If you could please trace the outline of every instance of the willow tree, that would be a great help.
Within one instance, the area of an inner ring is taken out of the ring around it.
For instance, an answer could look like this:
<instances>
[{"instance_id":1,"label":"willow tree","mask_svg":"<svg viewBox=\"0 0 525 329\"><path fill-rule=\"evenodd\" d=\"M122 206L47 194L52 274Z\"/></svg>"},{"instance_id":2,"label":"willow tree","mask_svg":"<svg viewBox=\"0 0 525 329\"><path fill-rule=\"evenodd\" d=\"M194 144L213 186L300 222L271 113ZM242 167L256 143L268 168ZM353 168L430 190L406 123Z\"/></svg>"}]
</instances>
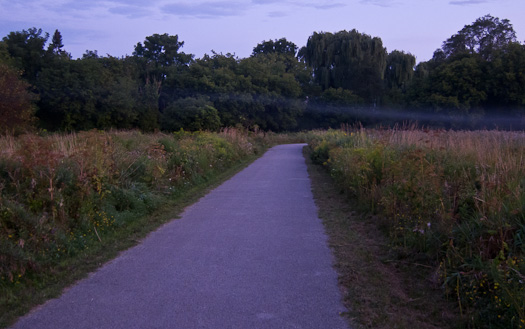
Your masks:
<instances>
[{"instance_id":1,"label":"willow tree","mask_svg":"<svg viewBox=\"0 0 525 329\"><path fill-rule=\"evenodd\" d=\"M395 88L404 89L409 81L413 78L416 61L415 57L409 53L408 54L401 51L394 50L394 51L388 54L385 73L385 79L388 89Z\"/></svg>"},{"instance_id":2,"label":"willow tree","mask_svg":"<svg viewBox=\"0 0 525 329\"><path fill-rule=\"evenodd\" d=\"M370 102L376 102L380 96L382 92L387 53L380 38L360 33L355 29L351 31L341 31L334 34L330 33L315 33L309 37L307 45L300 50L299 57L314 69L314 80L325 90L329 88L341 88L351 90L364 99Z\"/></svg>"},{"instance_id":3,"label":"willow tree","mask_svg":"<svg viewBox=\"0 0 525 329\"><path fill-rule=\"evenodd\" d=\"M395 50L388 54L386 63L385 76L385 95L383 103L392 106L398 106L403 105L404 101L403 101L407 87L414 76L414 69L416 61L415 57L411 54L396 50Z\"/></svg>"}]
</instances>

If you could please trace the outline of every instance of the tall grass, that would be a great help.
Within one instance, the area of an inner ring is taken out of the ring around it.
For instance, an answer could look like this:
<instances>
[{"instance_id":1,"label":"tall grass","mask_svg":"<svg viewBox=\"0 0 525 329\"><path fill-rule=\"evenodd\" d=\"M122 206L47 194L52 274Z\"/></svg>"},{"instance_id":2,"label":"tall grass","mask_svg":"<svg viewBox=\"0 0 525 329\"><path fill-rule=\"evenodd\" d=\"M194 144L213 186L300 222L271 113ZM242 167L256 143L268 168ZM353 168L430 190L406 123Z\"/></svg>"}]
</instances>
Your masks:
<instances>
[{"instance_id":1,"label":"tall grass","mask_svg":"<svg viewBox=\"0 0 525 329\"><path fill-rule=\"evenodd\" d=\"M520 132L476 131L450 131L411 129L374 130L347 128L339 131L317 132L312 134L310 144L313 159L329 168L333 177L368 210L383 215L383 225L395 248L403 254L423 259L435 267L440 282L449 296L456 299L460 310L472 326L496 328L525 328L525 134Z\"/></svg>"}]
</instances>

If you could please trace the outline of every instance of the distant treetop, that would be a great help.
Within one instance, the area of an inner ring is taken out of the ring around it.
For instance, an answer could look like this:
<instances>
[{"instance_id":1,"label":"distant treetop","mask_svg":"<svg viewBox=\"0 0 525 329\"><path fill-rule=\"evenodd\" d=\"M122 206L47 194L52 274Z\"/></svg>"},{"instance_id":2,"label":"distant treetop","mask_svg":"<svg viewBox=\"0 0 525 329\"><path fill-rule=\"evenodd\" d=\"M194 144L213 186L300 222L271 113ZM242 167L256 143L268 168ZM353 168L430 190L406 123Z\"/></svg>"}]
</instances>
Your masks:
<instances>
[{"instance_id":1,"label":"distant treetop","mask_svg":"<svg viewBox=\"0 0 525 329\"><path fill-rule=\"evenodd\" d=\"M298 48L294 43L286 40L286 38L281 38L281 39L273 41L274 40L264 41L253 48L252 56L256 56L260 54L264 54L275 53L285 54L295 56Z\"/></svg>"},{"instance_id":2,"label":"distant treetop","mask_svg":"<svg viewBox=\"0 0 525 329\"><path fill-rule=\"evenodd\" d=\"M453 56L463 54L480 54L485 60L490 60L491 55L494 51L503 49L508 44L516 41L516 34L510 21L507 19L500 20L499 18L489 15L485 15L470 25L466 25L462 30L452 36L443 43L442 51L447 58ZM438 55L442 56L438 50Z\"/></svg>"}]
</instances>

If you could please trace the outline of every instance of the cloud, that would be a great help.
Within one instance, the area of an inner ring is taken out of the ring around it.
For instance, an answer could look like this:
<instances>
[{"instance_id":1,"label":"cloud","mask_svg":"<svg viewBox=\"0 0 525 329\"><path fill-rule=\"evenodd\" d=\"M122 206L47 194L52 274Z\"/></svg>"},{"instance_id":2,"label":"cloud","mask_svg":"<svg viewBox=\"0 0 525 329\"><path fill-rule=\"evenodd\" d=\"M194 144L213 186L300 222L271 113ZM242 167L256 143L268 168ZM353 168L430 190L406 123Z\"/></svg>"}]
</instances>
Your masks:
<instances>
[{"instance_id":1,"label":"cloud","mask_svg":"<svg viewBox=\"0 0 525 329\"><path fill-rule=\"evenodd\" d=\"M277 4L283 6L303 7L310 8L320 9L320 10L337 8L346 6L346 4L338 2L334 3L334 2L330 0L326 1L308 1L286 0L251 0L252 3L258 5L270 5Z\"/></svg>"},{"instance_id":2,"label":"cloud","mask_svg":"<svg viewBox=\"0 0 525 329\"><path fill-rule=\"evenodd\" d=\"M314 8L321 10L327 10L335 8L345 7L346 5L347 4L339 3L325 3L327 4L317 5L313 5Z\"/></svg>"},{"instance_id":3,"label":"cloud","mask_svg":"<svg viewBox=\"0 0 525 329\"><path fill-rule=\"evenodd\" d=\"M109 9L110 14L111 13L125 16L129 18L140 18L148 16L150 16L151 12L151 11L142 7L134 6L116 6L118 7L113 7Z\"/></svg>"},{"instance_id":4,"label":"cloud","mask_svg":"<svg viewBox=\"0 0 525 329\"><path fill-rule=\"evenodd\" d=\"M212 18L225 17L238 16L244 13L248 7L246 3L223 1L217 2L187 3L173 4L169 4L162 7L161 9L164 13L178 16L182 16L204 18Z\"/></svg>"},{"instance_id":5,"label":"cloud","mask_svg":"<svg viewBox=\"0 0 525 329\"><path fill-rule=\"evenodd\" d=\"M454 5L458 5L462 6L469 5L473 5L485 3L488 1L486 0L458 0L456 1L450 1L449 4Z\"/></svg>"},{"instance_id":6,"label":"cloud","mask_svg":"<svg viewBox=\"0 0 525 329\"><path fill-rule=\"evenodd\" d=\"M75 0L73 1L67 1L66 4L69 5L76 5L77 7L88 6L105 6L113 4L117 4L130 6L149 7L158 2L157 0L149 0L151 1L145 0Z\"/></svg>"},{"instance_id":7,"label":"cloud","mask_svg":"<svg viewBox=\"0 0 525 329\"><path fill-rule=\"evenodd\" d=\"M361 0L360 3L362 4L369 5L373 5L383 7L391 7L397 4L397 2L392 0Z\"/></svg>"},{"instance_id":8,"label":"cloud","mask_svg":"<svg viewBox=\"0 0 525 329\"><path fill-rule=\"evenodd\" d=\"M267 16L273 18L279 18L288 16L289 14L288 12L280 11L272 11L274 12L269 12Z\"/></svg>"},{"instance_id":9,"label":"cloud","mask_svg":"<svg viewBox=\"0 0 525 329\"><path fill-rule=\"evenodd\" d=\"M297 7L308 8L313 8L321 10L343 7L347 6L347 4L339 2L327 1L307 1L285 0L252 0L252 3L259 5L276 4L283 6Z\"/></svg>"},{"instance_id":10,"label":"cloud","mask_svg":"<svg viewBox=\"0 0 525 329\"><path fill-rule=\"evenodd\" d=\"M143 0L68 0L66 1L59 1L54 4L49 6L50 9L57 13L74 13L80 15L87 15L85 14L93 15L106 13L123 15L132 18L143 17L150 14L148 8L154 8L158 2L158 0L149 0L151 1Z\"/></svg>"},{"instance_id":11,"label":"cloud","mask_svg":"<svg viewBox=\"0 0 525 329\"><path fill-rule=\"evenodd\" d=\"M117 3L125 5L130 5L142 7L149 7L153 4L158 3L158 1L152 0L107 0L104 2Z\"/></svg>"},{"instance_id":12,"label":"cloud","mask_svg":"<svg viewBox=\"0 0 525 329\"><path fill-rule=\"evenodd\" d=\"M254 4L263 5L267 4L282 3L286 1L274 0L252 0L253 5Z\"/></svg>"}]
</instances>

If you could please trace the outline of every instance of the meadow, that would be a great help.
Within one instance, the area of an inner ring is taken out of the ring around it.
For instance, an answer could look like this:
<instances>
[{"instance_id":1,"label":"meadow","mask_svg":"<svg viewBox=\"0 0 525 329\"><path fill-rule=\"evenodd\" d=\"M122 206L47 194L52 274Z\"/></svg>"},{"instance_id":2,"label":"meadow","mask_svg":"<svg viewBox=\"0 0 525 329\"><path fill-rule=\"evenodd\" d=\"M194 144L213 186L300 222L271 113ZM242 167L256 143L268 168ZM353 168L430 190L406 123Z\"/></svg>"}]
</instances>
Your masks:
<instances>
[{"instance_id":1,"label":"meadow","mask_svg":"<svg viewBox=\"0 0 525 329\"><path fill-rule=\"evenodd\" d=\"M398 260L434 268L428 282L441 288L449 300L453 300L468 327L485 328L525 328L525 134L520 132L427 130L423 129L369 129L346 127L340 130L316 131L292 135L255 132L229 128L217 133L206 132L142 133L135 131L91 131L66 134L29 134L16 137L0 137L0 327L5 326L34 306L59 294L61 290L129 247L139 242L147 233L175 217L187 205L192 203L210 187L237 171L272 145L308 140L312 160L327 169L339 188L344 189L361 211L374 215L363 220L376 220Z\"/></svg>"},{"instance_id":2,"label":"meadow","mask_svg":"<svg viewBox=\"0 0 525 329\"><path fill-rule=\"evenodd\" d=\"M417 129L367 129L347 127L341 130L313 132L309 142L312 160L326 167L337 184L356 200L361 210L370 213L388 237L391 248L400 260L435 268L428 283L441 286L447 297L455 302L468 327L485 328L525 328L525 134L521 132L481 131L452 131Z\"/></svg>"}]
</instances>

